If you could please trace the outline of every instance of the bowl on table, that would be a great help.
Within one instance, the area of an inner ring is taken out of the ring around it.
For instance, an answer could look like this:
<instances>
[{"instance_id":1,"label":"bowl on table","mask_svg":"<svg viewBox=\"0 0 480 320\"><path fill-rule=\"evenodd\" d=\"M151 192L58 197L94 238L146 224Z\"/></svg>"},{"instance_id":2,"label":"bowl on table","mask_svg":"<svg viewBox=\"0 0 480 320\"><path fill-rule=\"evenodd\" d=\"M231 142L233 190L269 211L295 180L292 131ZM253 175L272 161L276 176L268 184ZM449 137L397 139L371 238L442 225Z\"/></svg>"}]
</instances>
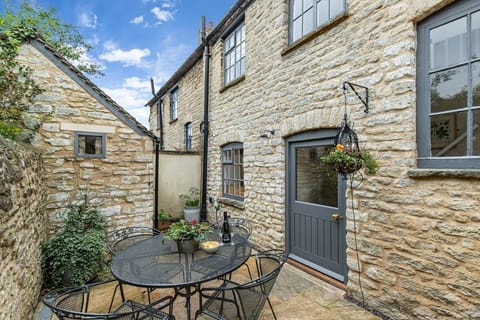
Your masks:
<instances>
[{"instance_id":1,"label":"bowl on table","mask_svg":"<svg viewBox=\"0 0 480 320\"><path fill-rule=\"evenodd\" d=\"M215 253L218 249L220 245L221 244L217 241L205 241L200 244L200 248L204 251L208 253Z\"/></svg>"}]
</instances>

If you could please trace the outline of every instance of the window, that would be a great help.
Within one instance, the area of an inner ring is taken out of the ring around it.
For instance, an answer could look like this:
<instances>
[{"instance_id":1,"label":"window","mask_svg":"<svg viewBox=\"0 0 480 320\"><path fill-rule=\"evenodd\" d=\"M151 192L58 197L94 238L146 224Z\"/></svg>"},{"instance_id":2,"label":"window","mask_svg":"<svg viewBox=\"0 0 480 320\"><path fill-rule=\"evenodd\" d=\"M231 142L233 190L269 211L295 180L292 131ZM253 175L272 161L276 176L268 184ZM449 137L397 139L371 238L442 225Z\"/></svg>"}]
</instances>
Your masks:
<instances>
[{"instance_id":1,"label":"window","mask_svg":"<svg viewBox=\"0 0 480 320\"><path fill-rule=\"evenodd\" d=\"M192 126L191 122L190 122L185 125L185 149L186 151L190 151L192 148Z\"/></svg>"},{"instance_id":2,"label":"window","mask_svg":"<svg viewBox=\"0 0 480 320\"><path fill-rule=\"evenodd\" d=\"M76 132L74 142L75 156L79 157L90 158L105 158L106 151L105 140L105 133L96 133Z\"/></svg>"},{"instance_id":3,"label":"window","mask_svg":"<svg viewBox=\"0 0 480 320\"><path fill-rule=\"evenodd\" d=\"M345 0L290 0L289 19L290 32L289 37L289 42L292 43L296 41L342 14L346 11L346 5Z\"/></svg>"},{"instance_id":4,"label":"window","mask_svg":"<svg viewBox=\"0 0 480 320\"><path fill-rule=\"evenodd\" d=\"M243 23L238 27L225 39L224 44L224 84L226 85L243 75L245 72L245 24Z\"/></svg>"},{"instance_id":5,"label":"window","mask_svg":"<svg viewBox=\"0 0 480 320\"><path fill-rule=\"evenodd\" d=\"M417 131L418 167L425 168L480 168L480 32L480 5L477 0L459 2L451 6L419 23L418 28L417 75Z\"/></svg>"},{"instance_id":6,"label":"window","mask_svg":"<svg viewBox=\"0 0 480 320\"><path fill-rule=\"evenodd\" d=\"M222 154L223 183L223 196L225 197L243 201L244 195L244 178L243 155L243 143L231 143L222 148Z\"/></svg>"},{"instance_id":7,"label":"window","mask_svg":"<svg viewBox=\"0 0 480 320\"><path fill-rule=\"evenodd\" d=\"M172 121L177 119L178 117L178 88L176 88L170 92L170 120Z\"/></svg>"}]
</instances>

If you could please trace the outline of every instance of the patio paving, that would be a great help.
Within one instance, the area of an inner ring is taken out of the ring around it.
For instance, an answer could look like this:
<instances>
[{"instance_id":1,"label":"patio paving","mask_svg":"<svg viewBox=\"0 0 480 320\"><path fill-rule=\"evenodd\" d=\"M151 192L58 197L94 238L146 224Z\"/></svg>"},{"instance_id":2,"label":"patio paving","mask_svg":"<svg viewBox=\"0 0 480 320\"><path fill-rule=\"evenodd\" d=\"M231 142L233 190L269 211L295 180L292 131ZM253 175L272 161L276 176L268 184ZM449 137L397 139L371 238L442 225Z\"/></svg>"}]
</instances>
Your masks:
<instances>
[{"instance_id":1,"label":"patio paving","mask_svg":"<svg viewBox=\"0 0 480 320\"><path fill-rule=\"evenodd\" d=\"M270 298L277 316L278 320L287 320L296 319L303 320L330 319L334 320L338 319L345 320L379 320L381 318L373 314L351 302L347 301L344 297L345 292L287 263L284 266L270 295ZM174 304L174 313L177 320L186 319L184 299L179 297ZM146 290L133 287L127 287L128 292L126 296L131 297L135 295L139 301L147 301ZM50 317L50 313L48 309L41 305L34 319L41 320L57 319L54 317ZM242 267L237 271L234 278L238 281L246 279L247 275L246 267ZM266 305L260 318L263 320L269 320L274 319L269 307ZM157 294L160 297L166 294L173 294L173 290L162 289L153 291L152 296L153 300ZM192 306L192 319L194 314L194 310L198 310L198 301L197 294L191 298ZM104 296L100 295L102 301L110 301ZM113 288L105 288L107 292L112 292ZM211 319L205 317L201 319Z\"/></svg>"}]
</instances>

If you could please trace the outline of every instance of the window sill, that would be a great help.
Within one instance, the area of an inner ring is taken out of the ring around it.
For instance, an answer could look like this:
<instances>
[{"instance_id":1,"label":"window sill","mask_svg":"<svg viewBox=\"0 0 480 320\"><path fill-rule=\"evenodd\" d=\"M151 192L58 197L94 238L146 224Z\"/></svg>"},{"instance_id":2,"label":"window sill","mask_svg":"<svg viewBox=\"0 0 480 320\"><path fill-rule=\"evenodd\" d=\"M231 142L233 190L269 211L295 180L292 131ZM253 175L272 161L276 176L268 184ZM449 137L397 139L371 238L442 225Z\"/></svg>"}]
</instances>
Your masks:
<instances>
[{"instance_id":1,"label":"window sill","mask_svg":"<svg viewBox=\"0 0 480 320\"><path fill-rule=\"evenodd\" d=\"M178 117L174 119L169 121L169 124L171 124L177 121L178 121Z\"/></svg>"},{"instance_id":2,"label":"window sill","mask_svg":"<svg viewBox=\"0 0 480 320\"><path fill-rule=\"evenodd\" d=\"M418 179L434 177L460 178L467 178L480 179L480 169L411 169L407 172L410 178L418 178Z\"/></svg>"},{"instance_id":3,"label":"window sill","mask_svg":"<svg viewBox=\"0 0 480 320\"><path fill-rule=\"evenodd\" d=\"M245 80L245 75L243 75L238 78L232 81L228 84L223 86L219 91L219 93L221 93L225 91L229 88L236 85L241 82Z\"/></svg>"},{"instance_id":4,"label":"window sill","mask_svg":"<svg viewBox=\"0 0 480 320\"><path fill-rule=\"evenodd\" d=\"M219 198L217 201L222 204L232 206L239 209L244 210L245 208L244 202L238 200L228 199L230 198L221 197L223 198Z\"/></svg>"},{"instance_id":5,"label":"window sill","mask_svg":"<svg viewBox=\"0 0 480 320\"><path fill-rule=\"evenodd\" d=\"M345 12L334 19L305 35L301 38L294 42L288 45L281 53L282 57L292 51L317 37L321 34L331 29L343 21L348 18L349 14Z\"/></svg>"}]
</instances>

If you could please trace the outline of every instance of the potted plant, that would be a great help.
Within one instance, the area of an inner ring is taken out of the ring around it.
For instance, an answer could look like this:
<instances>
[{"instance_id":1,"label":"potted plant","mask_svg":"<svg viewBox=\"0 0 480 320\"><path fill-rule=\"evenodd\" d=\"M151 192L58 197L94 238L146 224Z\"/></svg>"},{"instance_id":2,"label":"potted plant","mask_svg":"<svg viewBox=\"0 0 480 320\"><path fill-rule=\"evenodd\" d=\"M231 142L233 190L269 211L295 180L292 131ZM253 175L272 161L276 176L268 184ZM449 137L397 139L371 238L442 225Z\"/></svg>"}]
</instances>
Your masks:
<instances>
[{"instance_id":1,"label":"potted plant","mask_svg":"<svg viewBox=\"0 0 480 320\"><path fill-rule=\"evenodd\" d=\"M200 202L200 189L197 187L190 187L188 193L180 193L179 196L184 202L184 220L191 222L194 220L199 221L200 219L200 210L199 206Z\"/></svg>"},{"instance_id":2,"label":"potted plant","mask_svg":"<svg viewBox=\"0 0 480 320\"><path fill-rule=\"evenodd\" d=\"M338 144L326 155L321 158L322 163L326 166L328 170L341 174L346 177L348 175L353 174L363 168L367 174L375 174L378 168L378 162L372 157L368 151L359 152L358 148L346 146Z\"/></svg>"},{"instance_id":3,"label":"potted plant","mask_svg":"<svg viewBox=\"0 0 480 320\"><path fill-rule=\"evenodd\" d=\"M199 249L199 241L205 239L205 233L208 229L208 223L198 223L196 219L190 222L183 219L179 221L171 224L165 233L164 239L172 240L176 242L178 247L179 252L186 253L192 253Z\"/></svg>"},{"instance_id":4,"label":"potted plant","mask_svg":"<svg viewBox=\"0 0 480 320\"><path fill-rule=\"evenodd\" d=\"M157 229L161 231L168 229L172 222L171 223L171 218L172 218L169 213L167 213L164 209L160 209L160 210L157 215Z\"/></svg>"}]
</instances>

